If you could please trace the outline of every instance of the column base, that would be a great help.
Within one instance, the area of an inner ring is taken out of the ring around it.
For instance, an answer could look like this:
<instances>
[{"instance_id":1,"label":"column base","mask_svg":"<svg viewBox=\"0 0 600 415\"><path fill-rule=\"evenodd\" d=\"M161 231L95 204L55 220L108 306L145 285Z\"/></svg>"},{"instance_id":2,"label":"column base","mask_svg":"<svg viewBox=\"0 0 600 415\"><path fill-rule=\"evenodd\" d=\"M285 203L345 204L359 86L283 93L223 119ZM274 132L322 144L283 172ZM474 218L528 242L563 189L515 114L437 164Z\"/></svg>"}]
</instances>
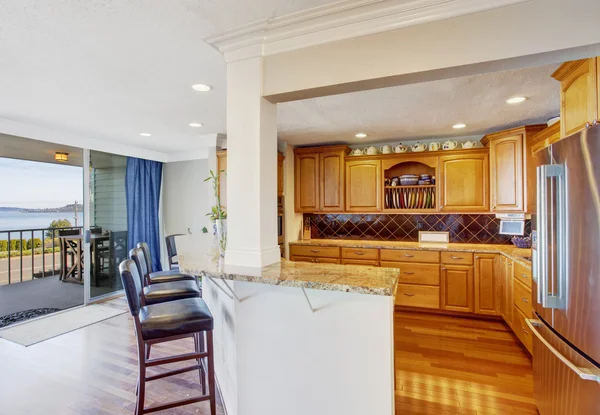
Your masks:
<instances>
[{"instance_id":1,"label":"column base","mask_svg":"<svg viewBox=\"0 0 600 415\"><path fill-rule=\"evenodd\" d=\"M281 262L281 255L279 246L263 250L245 249L227 249L225 257L225 264L229 265L251 267L262 267L276 263Z\"/></svg>"}]
</instances>

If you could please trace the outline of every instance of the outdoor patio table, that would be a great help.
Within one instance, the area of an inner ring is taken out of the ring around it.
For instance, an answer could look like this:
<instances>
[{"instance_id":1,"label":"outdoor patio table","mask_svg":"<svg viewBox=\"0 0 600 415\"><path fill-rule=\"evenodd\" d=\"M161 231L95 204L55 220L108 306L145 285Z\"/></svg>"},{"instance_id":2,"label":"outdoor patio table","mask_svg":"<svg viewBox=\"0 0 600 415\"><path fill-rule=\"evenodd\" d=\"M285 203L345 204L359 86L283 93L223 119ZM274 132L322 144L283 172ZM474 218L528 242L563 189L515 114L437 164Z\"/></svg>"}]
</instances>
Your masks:
<instances>
[{"instance_id":1,"label":"outdoor patio table","mask_svg":"<svg viewBox=\"0 0 600 415\"><path fill-rule=\"evenodd\" d=\"M83 235L78 235L71 235L59 236L61 243L61 268L60 281L74 282L83 284ZM98 245L104 241L110 240L108 235L94 234L89 236L94 267L97 267L98 262L97 255ZM67 258L69 254L73 254L73 262L69 267L67 264ZM97 274L98 270L94 269L94 274Z\"/></svg>"}]
</instances>

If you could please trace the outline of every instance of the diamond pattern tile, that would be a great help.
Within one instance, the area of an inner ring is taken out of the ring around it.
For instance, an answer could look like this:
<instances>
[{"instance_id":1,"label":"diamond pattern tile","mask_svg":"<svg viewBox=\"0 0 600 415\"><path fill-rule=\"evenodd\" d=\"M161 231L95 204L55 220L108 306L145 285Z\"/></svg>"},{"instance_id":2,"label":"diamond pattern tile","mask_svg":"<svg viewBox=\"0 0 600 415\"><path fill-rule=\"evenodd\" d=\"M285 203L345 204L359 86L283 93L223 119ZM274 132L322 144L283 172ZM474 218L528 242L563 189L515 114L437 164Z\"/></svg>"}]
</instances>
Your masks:
<instances>
[{"instance_id":1,"label":"diamond pattern tile","mask_svg":"<svg viewBox=\"0 0 600 415\"><path fill-rule=\"evenodd\" d=\"M499 235L499 220L493 215L455 214L399 215L381 215L373 214L359 215L343 214L339 215L331 214L323 215L305 214L305 218L309 216L311 223L311 238L316 239L355 239L401 241L418 241L418 230L431 231L449 231L450 242L467 243L510 244L510 235ZM525 233L527 237L531 234L531 221L527 220L525 224Z\"/></svg>"}]
</instances>

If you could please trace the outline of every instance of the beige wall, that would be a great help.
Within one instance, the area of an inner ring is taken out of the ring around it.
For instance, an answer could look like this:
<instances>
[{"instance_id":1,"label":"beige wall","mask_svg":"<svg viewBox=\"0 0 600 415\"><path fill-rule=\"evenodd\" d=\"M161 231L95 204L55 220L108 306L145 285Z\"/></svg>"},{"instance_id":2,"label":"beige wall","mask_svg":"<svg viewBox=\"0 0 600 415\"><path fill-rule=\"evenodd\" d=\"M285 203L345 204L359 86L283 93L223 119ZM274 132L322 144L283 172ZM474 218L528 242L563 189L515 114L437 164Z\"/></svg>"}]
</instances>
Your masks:
<instances>
[{"instance_id":1,"label":"beige wall","mask_svg":"<svg viewBox=\"0 0 600 415\"><path fill-rule=\"evenodd\" d=\"M211 233L211 224L205 214L209 212L210 207L208 183L203 182L208 175L208 159L165 163L163 169L163 202L165 235L180 233L186 234L189 227L193 234L199 234L205 225Z\"/></svg>"},{"instance_id":2,"label":"beige wall","mask_svg":"<svg viewBox=\"0 0 600 415\"><path fill-rule=\"evenodd\" d=\"M263 95L273 102L280 102L292 98L328 95L353 90L367 89L415 81L400 77L403 75L492 61L507 59L577 47L600 44L600 31L598 27L598 0L533 0L528 2L455 18L307 48L266 57L264 61L264 78ZM514 67L532 66L576 58L582 53L591 56L599 53L596 47L593 51L579 51L537 57L508 63ZM431 79L460 75L460 70L449 73L435 72L429 75ZM501 66L487 65L475 70L482 72L505 69ZM330 87L338 84L350 84L336 89ZM297 91L306 91L304 96ZM428 78L420 77L417 82ZM293 92L290 96L280 95Z\"/></svg>"}]
</instances>

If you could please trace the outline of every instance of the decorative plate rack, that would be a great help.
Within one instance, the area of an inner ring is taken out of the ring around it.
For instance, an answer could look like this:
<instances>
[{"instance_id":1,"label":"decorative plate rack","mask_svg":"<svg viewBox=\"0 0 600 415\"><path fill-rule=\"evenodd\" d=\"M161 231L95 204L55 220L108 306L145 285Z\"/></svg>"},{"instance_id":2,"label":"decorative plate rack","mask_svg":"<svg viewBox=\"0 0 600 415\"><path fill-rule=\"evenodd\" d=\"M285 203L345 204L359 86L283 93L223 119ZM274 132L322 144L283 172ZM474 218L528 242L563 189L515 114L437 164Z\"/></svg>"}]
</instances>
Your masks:
<instances>
[{"instance_id":1,"label":"decorative plate rack","mask_svg":"<svg viewBox=\"0 0 600 415\"><path fill-rule=\"evenodd\" d=\"M437 211L437 185L433 183L429 184L403 186L401 185L388 185L393 182L399 182L399 180L392 180L408 174L415 175L429 175L432 179L436 176L437 164L437 158L433 157L419 157L419 160L406 157L384 161L383 169L384 171L384 183L389 184L384 186L384 211L390 213L403 213L413 211Z\"/></svg>"}]
</instances>

